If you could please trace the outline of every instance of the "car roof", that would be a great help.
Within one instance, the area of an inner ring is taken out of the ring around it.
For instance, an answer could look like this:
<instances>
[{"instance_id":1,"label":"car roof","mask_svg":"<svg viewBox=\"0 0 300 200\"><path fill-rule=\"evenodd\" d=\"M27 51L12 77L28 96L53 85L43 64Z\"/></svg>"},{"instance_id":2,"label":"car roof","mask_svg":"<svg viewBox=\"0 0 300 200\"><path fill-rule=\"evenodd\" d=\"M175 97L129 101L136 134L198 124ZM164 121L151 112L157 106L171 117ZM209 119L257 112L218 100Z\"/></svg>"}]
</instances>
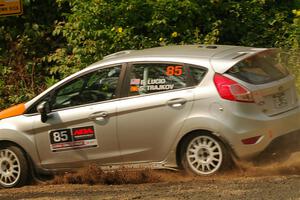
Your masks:
<instances>
[{"instance_id":1,"label":"car roof","mask_svg":"<svg viewBox=\"0 0 300 200\"><path fill-rule=\"evenodd\" d=\"M258 52L266 50L265 48L256 48L240 46L224 45L170 45L172 46L167 46L151 48L142 50L127 50L114 53L104 57L104 59L89 66L89 68L97 67L97 66L124 62L145 61L164 61L162 60L168 61L181 62L190 61L191 64L200 64L204 62L211 63L205 67L213 68L217 73L223 73L229 68L241 60Z\"/></svg>"},{"instance_id":2,"label":"car roof","mask_svg":"<svg viewBox=\"0 0 300 200\"><path fill-rule=\"evenodd\" d=\"M207 58L213 56L213 55L229 49L235 48L234 46L206 45L171 45L173 46L168 46L151 48L142 50L124 51L119 52L107 56L103 58L106 59L126 57L142 57L149 56L174 57L179 57L183 56L190 57L205 57Z\"/></svg>"}]
</instances>

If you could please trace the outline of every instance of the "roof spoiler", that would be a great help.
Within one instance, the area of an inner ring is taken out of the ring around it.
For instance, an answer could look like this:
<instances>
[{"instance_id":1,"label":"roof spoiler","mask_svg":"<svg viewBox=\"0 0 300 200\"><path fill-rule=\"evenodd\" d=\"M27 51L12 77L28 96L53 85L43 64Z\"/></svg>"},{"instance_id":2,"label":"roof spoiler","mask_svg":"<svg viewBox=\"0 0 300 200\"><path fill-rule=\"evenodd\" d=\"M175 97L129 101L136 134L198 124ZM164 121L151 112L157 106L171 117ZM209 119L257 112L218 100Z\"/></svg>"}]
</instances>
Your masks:
<instances>
[{"instance_id":1,"label":"roof spoiler","mask_svg":"<svg viewBox=\"0 0 300 200\"><path fill-rule=\"evenodd\" d=\"M124 55L128 54L136 50L125 50L123 51L122 51L111 54L108 55L103 57L104 61L106 59L108 59Z\"/></svg>"}]
</instances>

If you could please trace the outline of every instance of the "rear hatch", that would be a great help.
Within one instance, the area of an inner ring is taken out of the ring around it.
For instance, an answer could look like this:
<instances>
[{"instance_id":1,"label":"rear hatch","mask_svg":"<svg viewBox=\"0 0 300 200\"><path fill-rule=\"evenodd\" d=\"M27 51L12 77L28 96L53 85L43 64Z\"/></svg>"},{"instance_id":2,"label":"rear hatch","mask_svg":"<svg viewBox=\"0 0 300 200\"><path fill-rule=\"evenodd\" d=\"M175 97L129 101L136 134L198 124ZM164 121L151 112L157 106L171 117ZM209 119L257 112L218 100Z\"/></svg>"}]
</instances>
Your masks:
<instances>
[{"instance_id":1,"label":"rear hatch","mask_svg":"<svg viewBox=\"0 0 300 200\"><path fill-rule=\"evenodd\" d=\"M262 112L269 116L280 114L293 109L299 106L296 89L294 82L294 78L288 71L285 66L286 60L286 54L283 53L275 49L261 49L261 51L248 53L240 53L229 61L232 62L236 62L225 70L223 67L224 75L238 82L250 91L256 104L260 106ZM239 56L240 58L236 61Z\"/></svg>"}]
</instances>

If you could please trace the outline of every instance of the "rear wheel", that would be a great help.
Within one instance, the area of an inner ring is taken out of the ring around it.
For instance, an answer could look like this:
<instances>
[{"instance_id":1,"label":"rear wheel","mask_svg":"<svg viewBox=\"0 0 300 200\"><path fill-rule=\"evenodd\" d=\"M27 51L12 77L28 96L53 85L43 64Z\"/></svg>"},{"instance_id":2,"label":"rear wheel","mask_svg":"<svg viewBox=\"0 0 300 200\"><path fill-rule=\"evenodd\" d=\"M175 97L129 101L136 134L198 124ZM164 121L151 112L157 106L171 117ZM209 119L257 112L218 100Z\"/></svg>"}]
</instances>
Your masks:
<instances>
[{"instance_id":1,"label":"rear wheel","mask_svg":"<svg viewBox=\"0 0 300 200\"><path fill-rule=\"evenodd\" d=\"M181 163L184 169L189 172L200 175L210 175L228 168L232 164L230 155L227 151L223 143L215 137L207 134L199 135L194 135L188 136L182 145L181 152Z\"/></svg>"},{"instance_id":2,"label":"rear wheel","mask_svg":"<svg viewBox=\"0 0 300 200\"><path fill-rule=\"evenodd\" d=\"M19 148L15 146L1 146L0 149L0 186L6 188L18 187L23 185L26 184L28 177L29 174L28 163L22 150Z\"/></svg>"}]
</instances>

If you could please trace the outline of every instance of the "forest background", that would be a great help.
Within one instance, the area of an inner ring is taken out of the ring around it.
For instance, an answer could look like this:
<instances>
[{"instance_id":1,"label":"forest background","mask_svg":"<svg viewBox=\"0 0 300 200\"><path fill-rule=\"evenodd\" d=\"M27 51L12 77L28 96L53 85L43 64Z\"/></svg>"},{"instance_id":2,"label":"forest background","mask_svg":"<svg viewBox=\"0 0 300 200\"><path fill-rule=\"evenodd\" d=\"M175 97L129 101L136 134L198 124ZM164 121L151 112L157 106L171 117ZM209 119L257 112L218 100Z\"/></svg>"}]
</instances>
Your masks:
<instances>
[{"instance_id":1,"label":"forest background","mask_svg":"<svg viewBox=\"0 0 300 200\"><path fill-rule=\"evenodd\" d=\"M29 100L59 80L83 68L109 54L122 50L137 49L176 44L221 44L240 45L258 47L273 47L280 48L287 52L289 56L288 65L290 70L295 76L298 89L300 92L300 57L299 53L300 35L300 0L294 0L155 0L23 0L23 14L19 16L0 17L0 109Z\"/></svg>"}]
</instances>

